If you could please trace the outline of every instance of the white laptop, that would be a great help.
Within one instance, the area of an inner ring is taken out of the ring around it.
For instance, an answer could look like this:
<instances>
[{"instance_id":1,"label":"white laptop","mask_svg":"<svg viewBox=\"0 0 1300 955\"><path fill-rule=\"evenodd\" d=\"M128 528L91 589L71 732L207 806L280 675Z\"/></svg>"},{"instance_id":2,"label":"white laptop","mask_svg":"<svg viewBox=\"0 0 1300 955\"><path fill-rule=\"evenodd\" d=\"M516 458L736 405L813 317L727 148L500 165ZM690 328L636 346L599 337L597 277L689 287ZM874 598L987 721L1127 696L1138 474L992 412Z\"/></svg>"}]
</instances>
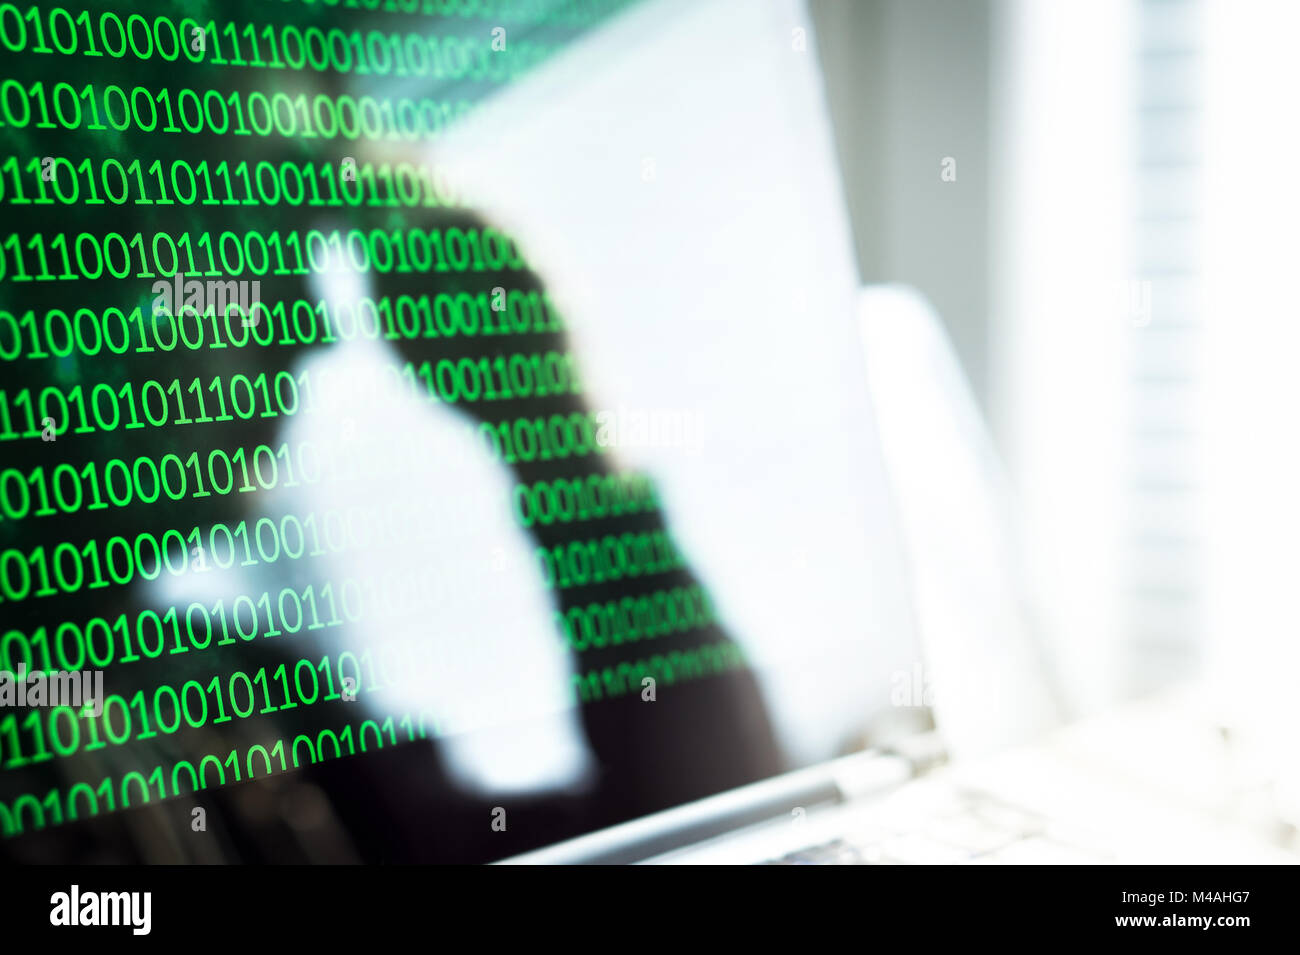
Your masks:
<instances>
[{"instance_id":1,"label":"white laptop","mask_svg":"<svg viewBox=\"0 0 1300 955\"><path fill-rule=\"evenodd\" d=\"M667 447L633 440L617 450L627 465L653 474L665 502L666 519L745 653L773 728L775 777L569 840L520 858L530 861L635 861L773 818L796 824L852 796L887 791L946 755L948 724L964 750L988 750L1044 728L1052 718L1046 685L1023 638L1006 574L979 550L998 545L993 511L968 510L983 481L975 447L952 449L971 473L951 475L952 512L981 521L957 562L990 572L990 579L964 581L960 607L932 598L945 587L904 547L903 533L933 538L935 527L904 526L895 499L935 488L891 487L868 383L871 338L903 334L898 362L934 361L931 320L923 303L897 289L861 296L810 19L801 2L664 2L637 5L480 110L438 157L459 170L488 214L521 237L572 327L594 407L691 415L698 439ZM671 772L690 775L719 760L725 739L686 731L676 740ZM535 787L574 785L601 767L575 763L570 746L556 740L552 767L537 759ZM918 622L944 637L942 659L928 658L919 644ZM1008 843L1034 828L1027 816L1006 828ZM979 679L946 681L946 671L981 667ZM947 704L951 718L937 735L932 720ZM473 755L486 768L506 756L485 751ZM645 707L674 707L672 693L662 693ZM987 833L968 852L989 851Z\"/></svg>"}]
</instances>

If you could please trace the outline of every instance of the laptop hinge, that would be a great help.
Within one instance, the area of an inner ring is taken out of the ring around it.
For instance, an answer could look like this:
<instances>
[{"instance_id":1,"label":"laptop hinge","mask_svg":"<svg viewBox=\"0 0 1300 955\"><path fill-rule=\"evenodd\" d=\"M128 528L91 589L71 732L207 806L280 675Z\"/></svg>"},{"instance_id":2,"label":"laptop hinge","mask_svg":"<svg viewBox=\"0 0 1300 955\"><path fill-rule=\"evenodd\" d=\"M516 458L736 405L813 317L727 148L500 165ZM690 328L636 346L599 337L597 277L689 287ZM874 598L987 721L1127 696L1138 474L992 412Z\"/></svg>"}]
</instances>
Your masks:
<instances>
[{"instance_id":1,"label":"laptop hinge","mask_svg":"<svg viewBox=\"0 0 1300 955\"><path fill-rule=\"evenodd\" d=\"M886 750L887 753L900 757L907 761L915 775L921 775L947 763L950 758L942 735L936 730L912 735L892 743Z\"/></svg>"},{"instance_id":2,"label":"laptop hinge","mask_svg":"<svg viewBox=\"0 0 1300 955\"><path fill-rule=\"evenodd\" d=\"M624 864L660 855L789 814L794 807L811 808L841 803L850 794L883 790L909 777L911 768L905 759L870 751L773 778L548 847L501 861L508 863L571 864L575 863Z\"/></svg>"}]
</instances>

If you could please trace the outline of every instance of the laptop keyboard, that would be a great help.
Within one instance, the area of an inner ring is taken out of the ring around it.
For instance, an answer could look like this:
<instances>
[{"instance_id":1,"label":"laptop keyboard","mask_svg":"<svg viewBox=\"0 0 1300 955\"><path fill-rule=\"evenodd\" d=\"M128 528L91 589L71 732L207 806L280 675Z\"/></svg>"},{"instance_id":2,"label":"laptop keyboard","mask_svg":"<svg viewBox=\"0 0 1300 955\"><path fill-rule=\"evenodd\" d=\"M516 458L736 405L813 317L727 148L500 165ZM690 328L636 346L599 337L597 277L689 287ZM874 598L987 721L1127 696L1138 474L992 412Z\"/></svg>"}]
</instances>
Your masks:
<instances>
[{"instance_id":1,"label":"laptop keyboard","mask_svg":"<svg viewBox=\"0 0 1300 955\"><path fill-rule=\"evenodd\" d=\"M1086 839L1079 839L1045 817L982 793L967 791L953 794L949 804L935 807L918 818L889 818L890 814L865 811L839 836L788 853L765 864L796 865L946 864L992 863L1010 864L1093 863L1108 861L1104 853L1082 847Z\"/></svg>"}]
</instances>

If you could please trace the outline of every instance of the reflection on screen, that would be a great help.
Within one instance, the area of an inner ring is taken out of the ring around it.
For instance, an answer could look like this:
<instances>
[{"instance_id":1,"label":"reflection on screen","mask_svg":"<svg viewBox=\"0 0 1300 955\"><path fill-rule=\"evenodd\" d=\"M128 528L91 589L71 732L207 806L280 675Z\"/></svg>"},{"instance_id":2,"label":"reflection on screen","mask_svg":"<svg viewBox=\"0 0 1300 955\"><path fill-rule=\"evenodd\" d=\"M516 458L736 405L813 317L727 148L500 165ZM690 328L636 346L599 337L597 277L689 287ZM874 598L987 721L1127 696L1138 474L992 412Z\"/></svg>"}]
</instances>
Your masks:
<instances>
[{"instance_id":1,"label":"reflection on screen","mask_svg":"<svg viewBox=\"0 0 1300 955\"><path fill-rule=\"evenodd\" d=\"M617 334L636 309L576 300L582 323L609 324L584 344L545 267L546 222L514 228L484 163L451 142L573 48L630 4L604 0L245 0L199 12L183 3L0 5L0 209L0 672L0 852L25 861L406 861L491 859L741 784L834 752L806 741L819 696L840 704L862 688L828 690L815 667L868 666L857 631L842 627L865 599L869 517L849 501L862 475L861 437L846 433L829 459L817 449L834 413L789 448L814 476L831 460L816 521L797 502L772 500L754 431L798 435L804 406L725 389L719 368L664 367L655 347L643 356L664 401L608 384L634 338ZM744 562L757 559L782 589L765 625L745 595ZM724 330L666 324L680 353L716 354ZM838 354L831 381L843 381L843 348L805 343L791 327L790 362ZM712 521L688 475L727 482ZM762 540L759 554L723 546L728 521ZM597 231L555 215L559 241ZM804 701L802 732L795 710L775 725L779 700ZM830 545L826 517L861 530ZM733 340L731 353L763 361L766 348ZM774 463L769 478L806 480Z\"/></svg>"}]
</instances>

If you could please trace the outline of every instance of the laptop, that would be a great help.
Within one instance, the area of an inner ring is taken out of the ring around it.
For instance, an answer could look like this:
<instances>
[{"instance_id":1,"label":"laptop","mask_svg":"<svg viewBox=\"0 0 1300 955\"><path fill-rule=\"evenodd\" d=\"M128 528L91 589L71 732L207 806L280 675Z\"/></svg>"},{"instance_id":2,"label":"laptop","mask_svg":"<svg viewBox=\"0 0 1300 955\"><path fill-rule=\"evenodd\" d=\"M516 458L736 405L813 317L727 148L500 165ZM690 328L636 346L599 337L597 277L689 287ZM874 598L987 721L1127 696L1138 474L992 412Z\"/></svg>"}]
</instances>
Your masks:
<instances>
[{"instance_id":1,"label":"laptop","mask_svg":"<svg viewBox=\"0 0 1300 955\"><path fill-rule=\"evenodd\" d=\"M745 646L787 770L774 777L511 859L536 862L724 861L757 861L788 849L798 861L866 858L835 837L806 852L797 826L826 808L881 795L953 755L985 754L1035 735L1059 721L1048 662L1028 635L992 448L932 309L907 288L860 289L810 19L802 3L668 3L639 6L587 39L457 130L451 160L518 230L548 250L547 281L571 307L601 393L635 408L689 407L706 424L708 437L694 448L628 450L667 489L670 517ZM962 796L960 815L983 812L1005 826L970 825L980 838L952 850L975 858L1036 833L1035 814ZM689 730L678 743L683 774L718 757ZM746 851L733 833L752 828L765 834Z\"/></svg>"},{"instance_id":2,"label":"laptop","mask_svg":"<svg viewBox=\"0 0 1300 955\"><path fill-rule=\"evenodd\" d=\"M1008 478L937 313L914 288L862 285L857 277L810 17L802 3L666 4L645 5L593 36L536 80L503 99L464 130L462 161L511 198L502 206L542 233L571 220L553 275L571 275L601 369L618 369L609 393L661 396L669 380L705 410L724 376L729 410L703 412L737 430L735 445L709 444L752 470L698 481L749 493L760 472L774 483L751 512L782 521L790 560L769 582L741 576L735 555L749 547L740 524L698 554L745 635L765 650L753 667L780 737L786 773L504 860L509 863L1058 864L1170 861L1292 861L1254 837L1178 807L1180 794L1205 783L1150 754L1194 728L1208 738L1212 722L1182 700L1126 709L1102 727L1072 711L1050 644L1037 632L1024 581ZM652 339L691 343L707 373L673 374ZM798 353L822 374L781 389L779 372ZM860 656L823 669L834 635L849 635ZM780 519L760 507L780 483L803 491L786 499ZM820 593L820 637L798 620L812 593ZM684 533L708 534L708 508L683 511ZM1162 777L1166 789L1116 767L1136 749L1145 774ZM681 507L693 509L706 494L683 473ZM623 301L647 270L672 279ZM640 156L645 189L628 192L622 178ZM704 764L711 755L686 733L681 752ZM847 533L866 549L851 557L829 541ZM848 452L849 484L825 483ZM511 129L511 150L493 150L493 129ZM837 518L812 506L813 496L833 502ZM675 471L668 453L644 465ZM693 223L666 240L665 222ZM813 589L834 574L838 594ZM712 355L701 336L726 342ZM693 457L682 471L712 466ZM811 696L828 705L814 717Z\"/></svg>"},{"instance_id":3,"label":"laptop","mask_svg":"<svg viewBox=\"0 0 1300 955\"><path fill-rule=\"evenodd\" d=\"M0 715L0 857L13 862L836 862L977 861L1090 852L1045 815L985 786L930 785L950 755L991 755L1056 721L1050 662L1026 625L987 450L931 310L907 289L860 290L809 15L796 0L506 5L490 11L275 4L284 56L341 58L313 71L215 63L203 50L168 64L130 61L132 84L218 90L176 100L185 134L130 128L102 139L46 124L4 144L102 169L110 203L80 204L65 174L50 191L85 236L118 234L168 278L181 271L166 249L199 248L201 286L170 301L105 238L104 273L93 281L8 282L0 306L0 356L6 361L0 571L3 672L94 671L104 686L82 705L31 699ZM381 58L395 25L437 36L403 71L342 69L343 55ZM8 205L7 226L22 242L65 226L38 204ZM216 107L243 99L257 134L233 140ZM116 180L135 157L170 177ZM12 67L27 89L46 61L17 57ZM93 243L74 238L78 270ZM51 480L48 502L25 493Z\"/></svg>"}]
</instances>

